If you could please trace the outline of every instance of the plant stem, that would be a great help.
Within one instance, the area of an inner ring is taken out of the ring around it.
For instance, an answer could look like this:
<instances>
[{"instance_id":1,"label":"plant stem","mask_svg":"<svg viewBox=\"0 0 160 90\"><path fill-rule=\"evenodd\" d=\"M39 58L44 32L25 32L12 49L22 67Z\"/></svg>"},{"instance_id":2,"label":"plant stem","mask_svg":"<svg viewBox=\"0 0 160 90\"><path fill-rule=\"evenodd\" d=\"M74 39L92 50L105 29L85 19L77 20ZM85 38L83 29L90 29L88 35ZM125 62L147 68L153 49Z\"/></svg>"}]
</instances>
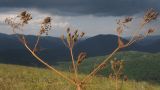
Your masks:
<instances>
[{"instance_id":1,"label":"plant stem","mask_svg":"<svg viewBox=\"0 0 160 90\"><path fill-rule=\"evenodd\" d=\"M54 68L45 62L40 58L31 50L27 44L24 36L23 35L23 40L22 44L24 44L24 45L36 59L43 64L48 68L57 74L65 79L69 82L75 85L77 85L73 80L64 75L59 71ZM14 29L12 30L15 35L17 35L18 39L21 40L20 36L16 33ZM40 37L39 36L39 38L40 38ZM37 41L38 43L38 40Z\"/></svg>"},{"instance_id":2,"label":"plant stem","mask_svg":"<svg viewBox=\"0 0 160 90\"><path fill-rule=\"evenodd\" d=\"M30 49L26 43L24 43L25 46L36 59L40 62L46 66L54 72L68 81L73 84L76 85L76 83L71 79L67 77L57 70L49 65L40 58ZM25 42L25 41L24 40L24 42Z\"/></svg>"},{"instance_id":3,"label":"plant stem","mask_svg":"<svg viewBox=\"0 0 160 90\"><path fill-rule=\"evenodd\" d=\"M38 35L35 46L34 47L33 52L35 52L39 42L40 38L41 35Z\"/></svg>"},{"instance_id":4,"label":"plant stem","mask_svg":"<svg viewBox=\"0 0 160 90\"><path fill-rule=\"evenodd\" d=\"M82 81L83 82L87 81L91 76L92 78L92 75L96 73L100 68L103 64L110 60L110 59L119 49L119 47L117 47L106 59L93 70L90 74L85 77Z\"/></svg>"},{"instance_id":5,"label":"plant stem","mask_svg":"<svg viewBox=\"0 0 160 90\"><path fill-rule=\"evenodd\" d=\"M134 38L137 34L138 36L138 34L142 29L144 27L145 23L144 23L137 29L136 30L133 34L132 37L126 45L123 46L126 47L130 45L134 42Z\"/></svg>"},{"instance_id":6,"label":"plant stem","mask_svg":"<svg viewBox=\"0 0 160 90\"><path fill-rule=\"evenodd\" d=\"M75 90L82 90L82 89L79 84L78 84L76 88L78 88Z\"/></svg>"},{"instance_id":7,"label":"plant stem","mask_svg":"<svg viewBox=\"0 0 160 90\"><path fill-rule=\"evenodd\" d=\"M116 73L115 77L116 75L116 90L118 90L118 77Z\"/></svg>"},{"instance_id":8,"label":"plant stem","mask_svg":"<svg viewBox=\"0 0 160 90\"><path fill-rule=\"evenodd\" d=\"M73 53L73 49L71 47L70 49L70 53L72 60L72 64L74 71L76 81L78 79L77 72L77 68L75 62Z\"/></svg>"}]
</instances>

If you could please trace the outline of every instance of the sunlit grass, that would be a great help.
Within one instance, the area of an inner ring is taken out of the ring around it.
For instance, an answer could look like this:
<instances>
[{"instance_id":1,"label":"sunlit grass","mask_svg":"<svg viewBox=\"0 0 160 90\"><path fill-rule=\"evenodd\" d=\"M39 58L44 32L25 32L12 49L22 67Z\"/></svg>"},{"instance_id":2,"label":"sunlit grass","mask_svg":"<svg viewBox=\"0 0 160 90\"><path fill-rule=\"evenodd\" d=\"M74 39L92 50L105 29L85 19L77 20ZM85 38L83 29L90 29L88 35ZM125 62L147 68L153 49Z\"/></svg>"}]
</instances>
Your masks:
<instances>
[{"instance_id":1,"label":"sunlit grass","mask_svg":"<svg viewBox=\"0 0 160 90\"><path fill-rule=\"evenodd\" d=\"M0 64L0 90L75 90L75 86L74 88L73 85L67 83L67 81L61 78L55 74L46 69L42 68L35 68L23 66L16 65ZM155 74L155 75L153 75L154 78L156 74L158 75L159 75L158 70L159 72L159 66L160 61L158 61L159 55L153 54L149 54L133 52L127 52L131 54L124 58L128 58L129 61L127 61L126 71L125 71L129 78L129 80L125 82L123 82L122 89L123 90L160 90L160 86L159 83L153 83L146 80L147 78L152 79L154 79L150 77L151 73ZM102 76L95 77L87 84L86 89L87 90L115 90L115 86L114 88L115 83L113 80L109 80L107 75L107 71L106 69L102 71L104 72L99 72L105 75L102 78ZM102 57L98 57L90 58L83 64L81 66L81 71L84 70L86 71L84 72L88 73L90 69L94 64L88 64L91 63L96 63L100 62L101 58L105 58L103 56ZM61 63L60 66L56 66L62 69L64 71L62 72L68 76L71 76L71 73L70 73L64 69L64 68L68 66L67 63ZM131 57L134 56L135 58L136 54L141 54L141 60L131 60ZM80 77L84 77L85 75L85 73L81 73L80 76ZM133 79L141 79L141 78L143 79L138 81ZM143 55L148 55L144 57ZM149 72L152 70L153 70L153 72ZM151 57L155 56L154 57L154 59ZM151 58L153 59L151 60L150 60Z\"/></svg>"}]
</instances>

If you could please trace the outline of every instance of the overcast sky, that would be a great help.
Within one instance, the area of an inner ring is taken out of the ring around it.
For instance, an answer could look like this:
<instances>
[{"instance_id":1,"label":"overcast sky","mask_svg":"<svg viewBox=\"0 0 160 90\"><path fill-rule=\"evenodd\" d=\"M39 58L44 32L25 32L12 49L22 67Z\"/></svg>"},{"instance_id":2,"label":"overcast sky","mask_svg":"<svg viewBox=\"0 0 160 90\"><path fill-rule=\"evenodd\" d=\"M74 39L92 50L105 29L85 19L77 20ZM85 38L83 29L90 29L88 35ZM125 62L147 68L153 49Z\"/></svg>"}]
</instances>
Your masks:
<instances>
[{"instance_id":1,"label":"overcast sky","mask_svg":"<svg viewBox=\"0 0 160 90\"><path fill-rule=\"evenodd\" d=\"M138 24L136 22L140 20L140 18L142 18L144 13L147 9L152 8L157 9L155 10L160 11L160 0L0 0L0 32L2 33L13 34L8 26L4 24L4 19L7 17L12 17L16 16L19 12L26 10L30 12L33 16L33 20L30 22L31 24L26 26L25 29L25 34L36 34L39 28L39 24L42 20L43 18L47 16L51 16L53 20L52 24L53 26L52 31L50 31L49 35L55 36L59 36L64 33L66 28L68 27L72 27L74 29L78 29L85 32L87 36L93 36L99 34L115 34L116 32L115 30L117 25L116 24L116 20L123 18L127 16L133 16L135 20L131 28L133 28L125 32L127 36L128 35L133 31ZM160 24L158 19L157 21L151 24L150 26L153 25L157 26L157 24ZM156 34L160 35L160 30L157 30Z\"/></svg>"}]
</instances>

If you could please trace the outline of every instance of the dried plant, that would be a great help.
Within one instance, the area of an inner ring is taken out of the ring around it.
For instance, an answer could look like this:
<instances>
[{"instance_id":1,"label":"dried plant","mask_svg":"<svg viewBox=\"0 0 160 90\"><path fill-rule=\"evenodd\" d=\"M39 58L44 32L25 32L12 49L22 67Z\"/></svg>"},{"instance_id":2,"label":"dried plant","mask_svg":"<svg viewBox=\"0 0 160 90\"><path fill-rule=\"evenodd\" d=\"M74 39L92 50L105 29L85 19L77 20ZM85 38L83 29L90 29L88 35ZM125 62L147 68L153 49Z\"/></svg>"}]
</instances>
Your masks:
<instances>
[{"instance_id":1,"label":"dried plant","mask_svg":"<svg viewBox=\"0 0 160 90\"><path fill-rule=\"evenodd\" d=\"M127 78L127 77L128 76L124 75L123 70L124 72L124 66L125 64L123 60L117 60L116 58L113 60L111 60L111 66L112 72L109 76L110 79L115 80L115 86L116 90L120 90L120 86L118 86L120 83L119 81L122 77L122 82L121 83L123 83L123 78L126 82Z\"/></svg>"},{"instance_id":2,"label":"dried plant","mask_svg":"<svg viewBox=\"0 0 160 90\"><path fill-rule=\"evenodd\" d=\"M144 16L144 23L148 23L153 20L157 19L159 13L152 8L148 10Z\"/></svg>"},{"instance_id":3,"label":"dried plant","mask_svg":"<svg viewBox=\"0 0 160 90\"><path fill-rule=\"evenodd\" d=\"M85 81L85 83L91 80L94 75L99 71L100 71L103 66L104 68L104 64L106 67L107 65L110 60L116 53L117 52L121 49L127 47L131 45L137 41L142 39L146 37L155 31L156 30L152 28L148 29L147 33L142 34L144 35L140 34L140 31L142 31L142 28L146 25L153 20L155 20L158 16L158 12L153 9L149 9L144 16L144 18L142 20L143 24L140 24L140 28L137 29L137 31L136 29L132 35L131 39L126 43L125 43L121 40L121 36L124 30L124 29L127 25L127 24L131 22L133 18L131 17L126 17L125 19L121 20L120 20L117 22L118 26L117 30L118 38L118 47L109 55L107 55L109 56L95 68L93 69L95 70L91 71L91 73L86 76L82 81L84 83Z\"/></svg>"},{"instance_id":4,"label":"dried plant","mask_svg":"<svg viewBox=\"0 0 160 90\"><path fill-rule=\"evenodd\" d=\"M72 66L70 67L73 67L74 75L75 73L74 81L76 82L77 86L77 90L80 90L82 88L82 84L80 84L80 82L78 78L78 65L85 59L87 54L83 52L82 52L79 54L77 62L75 62L75 59L73 54L73 50L74 46L78 40L78 39L83 37L85 33L83 32L79 33L79 32L80 31L76 30L72 33L70 29L71 28L67 28L67 34L66 39L63 34L61 37L61 39L66 47L69 49L72 60Z\"/></svg>"},{"instance_id":5,"label":"dried plant","mask_svg":"<svg viewBox=\"0 0 160 90\"><path fill-rule=\"evenodd\" d=\"M30 14L26 11L22 12L21 14L14 18L6 18L5 23L9 25L10 26L11 26L13 33L17 35L19 39L33 56L40 62L43 64L55 73L57 74L68 81L69 82L75 85L77 84L70 78L66 76L56 69L47 63L38 56L35 51L37 51L39 40L41 35L45 33L48 34L48 31L51 30L51 18L49 17L44 18L44 19L41 24L41 26L39 32L37 36L38 37L35 44L33 49L28 45L28 41L26 41L26 37L22 34L16 34L18 33L14 30L24 30L22 29L24 25L28 24L28 22L32 19L31 14Z\"/></svg>"},{"instance_id":6,"label":"dried plant","mask_svg":"<svg viewBox=\"0 0 160 90\"><path fill-rule=\"evenodd\" d=\"M87 56L87 53L83 52L82 52L78 55L77 66L81 64Z\"/></svg>"},{"instance_id":7,"label":"dried plant","mask_svg":"<svg viewBox=\"0 0 160 90\"><path fill-rule=\"evenodd\" d=\"M38 34L37 35L37 39L35 44L33 48L32 48L27 44L30 42L28 42L23 34L17 34L16 30L19 30L23 32L23 29L24 25L28 24L29 22L32 18L31 14L26 11L25 11L21 13L17 17L13 18L6 18L5 23L11 26L12 30L19 38L19 39L28 50L31 54L33 56L40 62L43 64L55 73L60 76L66 80L70 83L74 85L75 85L77 90L82 90L85 83L86 84L88 83L97 72L101 70L108 65L108 63L110 60L116 53L118 51L121 49L131 45L137 41L142 39L154 32L156 30L153 28L149 28L148 31L143 34L140 34L140 32L144 26L153 20L154 20L158 17L158 13L153 9L149 9L151 10L148 10L144 17L143 16L142 24L140 24L140 28L139 28L132 34L132 38L126 43L125 44L121 38L123 32L128 23L132 22L133 18L131 17L126 17L125 19L117 21L118 26L117 30L118 40L118 45L116 49L102 62L96 67L86 76L81 80L79 79L78 74L78 67L85 59L87 55L85 52L81 52L78 56L76 61L73 53L73 49L79 38L81 38L86 34L83 32L79 33L79 30L75 30L72 33L70 28L67 28L67 36L62 35L61 38L61 39L66 47L69 49L72 61L72 65L74 73L74 78L70 78L65 75L60 71L56 69L47 63L36 54L37 51L38 53L38 46L40 39L41 35L44 34L48 35L48 31L51 30L51 17L47 17L42 21L40 29ZM120 77L122 69L123 69L123 61L112 61L112 70L115 72L113 73L117 80ZM127 79L127 77L124 78ZM116 86L117 88L117 85Z\"/></svg>"}]
</instances>

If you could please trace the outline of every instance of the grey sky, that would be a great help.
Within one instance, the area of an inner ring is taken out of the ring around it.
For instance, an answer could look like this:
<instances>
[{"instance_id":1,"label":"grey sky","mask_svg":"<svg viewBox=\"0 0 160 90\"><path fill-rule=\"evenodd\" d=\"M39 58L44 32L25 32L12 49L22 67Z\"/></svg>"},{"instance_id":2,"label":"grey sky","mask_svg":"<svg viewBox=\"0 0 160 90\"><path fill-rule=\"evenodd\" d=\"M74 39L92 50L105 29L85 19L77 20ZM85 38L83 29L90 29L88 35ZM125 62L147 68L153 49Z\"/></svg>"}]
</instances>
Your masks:
<instances>
[{"instance_id":1,"label":"grey sky","mask_svg":"<svg viewBox=\"0 0 160 90\"><path fill-rule=\"evenodd\" d=\"M126 16L132 16L137 19L141 17L146 10L150 8L154 8L159 11L160 11L160 0L0 0L0 28L1 28L0 32L5 33L11 34L11 32L7 26L3 22L6 17L10 16L10 17L14 16L20 12L24 10L27 10L32 13L34 19L33 20L30 25L26 26L26 34L35 34L36 32L39 28L39 24L43 18L47 16L51 16L53 19L53 29L50 33L50 35L59 36L64 33L64 30L69 26L75 29L78 29L87 33L87 36L91 36L99 34L115 34L116 24L116 20L122 18ZM133 31L126 31L127 35L129 35L128 33Z\"/></svg>"}]
</instances>

